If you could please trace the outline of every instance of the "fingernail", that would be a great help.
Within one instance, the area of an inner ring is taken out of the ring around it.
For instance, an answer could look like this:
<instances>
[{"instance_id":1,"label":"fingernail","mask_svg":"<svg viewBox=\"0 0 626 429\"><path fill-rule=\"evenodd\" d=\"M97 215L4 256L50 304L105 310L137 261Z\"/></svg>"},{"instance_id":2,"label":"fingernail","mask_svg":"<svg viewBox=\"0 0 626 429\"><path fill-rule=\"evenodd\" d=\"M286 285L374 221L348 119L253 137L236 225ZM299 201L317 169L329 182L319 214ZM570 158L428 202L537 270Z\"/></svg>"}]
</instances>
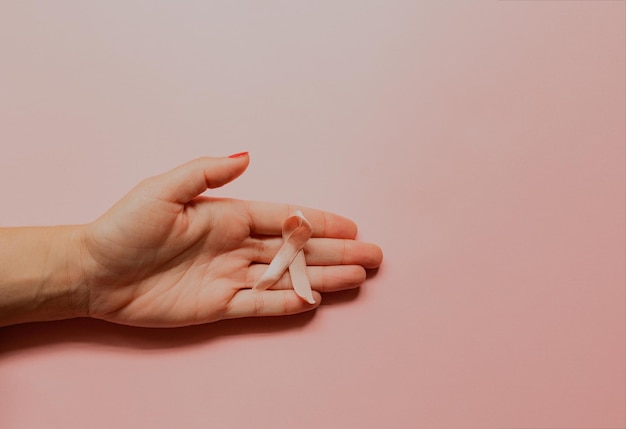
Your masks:
<instances>
[{"instance_id":1,"label":"fingernail","mask_svg":"<svg viewBox=\"0 0 626 429\"><path fill-rule=\"evenodd\" d=\"M248 152L246 151L244 152L242 152L234 154L227 156L230 158L238 158L243 157L248 155Z\"/></svg>"}]
</instances>

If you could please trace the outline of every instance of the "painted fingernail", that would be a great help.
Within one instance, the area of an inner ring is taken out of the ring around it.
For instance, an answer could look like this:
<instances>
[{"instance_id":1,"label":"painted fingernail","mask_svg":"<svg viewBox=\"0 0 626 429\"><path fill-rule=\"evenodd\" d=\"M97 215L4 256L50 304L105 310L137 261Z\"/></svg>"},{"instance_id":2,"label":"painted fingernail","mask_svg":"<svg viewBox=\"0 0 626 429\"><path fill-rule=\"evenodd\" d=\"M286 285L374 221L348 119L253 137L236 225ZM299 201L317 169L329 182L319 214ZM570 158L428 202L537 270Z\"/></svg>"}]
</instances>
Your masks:
<instances>
[{"instance_id":1,"label":"painted fingernail","mask_svg":"<svg viewBox=\"0 0 626 429\"><path fill-rule=\"evenodd\" d=\"M230 158L238 158L243 157L248 155L248 152L246 151L244 152L242 152L234 154L227 156Z\"/></svg>"}]
</instances>

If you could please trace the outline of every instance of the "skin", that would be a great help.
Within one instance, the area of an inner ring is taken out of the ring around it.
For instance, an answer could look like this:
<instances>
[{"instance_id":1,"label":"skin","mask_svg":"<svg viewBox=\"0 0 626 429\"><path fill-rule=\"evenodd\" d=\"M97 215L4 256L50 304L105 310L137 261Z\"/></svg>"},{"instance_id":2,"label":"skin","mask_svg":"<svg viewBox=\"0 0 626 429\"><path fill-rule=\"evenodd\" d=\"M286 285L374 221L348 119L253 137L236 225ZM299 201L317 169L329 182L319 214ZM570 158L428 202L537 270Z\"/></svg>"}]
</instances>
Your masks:
<instances>
[{"instance_id":1,"label":"skin","mask_svg":"<svg viewBox=\"0 0 626 429\"><path fill-rule=\"evenodd\" d=\"M201 324L229 318L294 314L315 309L321 302L320 292L331 292L357 287L366 279L366 269L378 268L382 260L382 251L378 246L356 240L357 226L349 219L327 212L290 205L216 198L200 195L208 189L220 187L241 175L248 166L249 156L244 154L236 157L196 159L163 174L144 180L101 217L90 224L74 226L0 229L0 326L26 322L82 317L91 317L126 325L152 327L171 327ZM269 290L251 289L262 274L282 243L281 232L283 221L298 208L313 226L313 235L304 249L316 304L309 304L295 295L287 273Z\"/></svg>"}]
</instances>

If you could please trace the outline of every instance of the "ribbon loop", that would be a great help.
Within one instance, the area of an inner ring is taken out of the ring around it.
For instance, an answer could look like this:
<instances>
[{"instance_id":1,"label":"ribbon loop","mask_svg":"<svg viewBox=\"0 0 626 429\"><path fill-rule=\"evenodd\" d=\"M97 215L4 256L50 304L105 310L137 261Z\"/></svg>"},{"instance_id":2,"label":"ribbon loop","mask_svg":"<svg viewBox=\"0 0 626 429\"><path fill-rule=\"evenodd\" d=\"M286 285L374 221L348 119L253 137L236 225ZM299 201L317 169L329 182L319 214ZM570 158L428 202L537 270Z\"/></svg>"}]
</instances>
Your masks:
<instances>
[{"instance_id":1,"label":"ribbon loop","mask_svg":"<svg viewBox=\"0 0 626 429\"><path fill-rule=\"evenodd\" d=\"M310 224L303 214L298 210L284 221L282 228L283 243L275 256L270 263L267 269L254 286L253 289L265 290L275 284L281 277L288 268L292 284L297 295L306 301L311 304L315 303L312 293L310 282L306 273L306 263L303 248L312 235L312 228Z\"/></svg>"}]
</instances>

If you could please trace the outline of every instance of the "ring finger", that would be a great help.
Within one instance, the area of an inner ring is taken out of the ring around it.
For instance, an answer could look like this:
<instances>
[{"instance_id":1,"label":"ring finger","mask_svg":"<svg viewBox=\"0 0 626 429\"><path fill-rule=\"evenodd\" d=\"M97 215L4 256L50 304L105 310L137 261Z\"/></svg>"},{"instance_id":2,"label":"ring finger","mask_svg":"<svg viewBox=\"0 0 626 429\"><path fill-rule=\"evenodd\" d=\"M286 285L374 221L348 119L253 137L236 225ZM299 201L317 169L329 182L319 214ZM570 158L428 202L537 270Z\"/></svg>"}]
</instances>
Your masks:
<instances>
[{"instance_id":1,"label":"ring finger","mask_svg":"<svg viewBox=\"0 0 626 429\"><path fill-rule=\"evenodd\" d=\"M311 266L307 267L307 274L311 284L311 288L319 292L332 292L355 288L361 285L366 278L366 273L364 268L359 265L335 265L331 266ZM267 268L267 264L254 264L249 267L247 283L253 285L260 278ZM289 273L285 272L276 284L272 285L271 289L284 290L293 288Z\"/></svg>"}]
</instances>

